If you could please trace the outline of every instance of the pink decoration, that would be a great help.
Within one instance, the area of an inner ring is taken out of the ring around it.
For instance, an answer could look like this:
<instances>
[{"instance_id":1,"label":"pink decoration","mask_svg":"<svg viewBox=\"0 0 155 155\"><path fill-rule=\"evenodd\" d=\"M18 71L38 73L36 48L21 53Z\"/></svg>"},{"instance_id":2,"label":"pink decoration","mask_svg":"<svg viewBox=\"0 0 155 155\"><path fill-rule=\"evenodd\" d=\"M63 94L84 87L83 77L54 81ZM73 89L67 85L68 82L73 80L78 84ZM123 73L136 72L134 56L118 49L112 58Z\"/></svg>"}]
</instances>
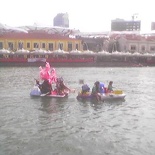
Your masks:
<instances>
[{"instance_id":1,"label":"pink decoration","mask_svg":"<svg viewBox=\"0 0 155 155\"><path fill-rule=\"evenodd\" d=\"M47 61L46 64L44 68L40 67L42 66L39 67L40 71L40 77L42 80L46 80L45 79L49 81L49 83L55 83L57 80L56 72L54 68L53 67L52 69L50 65Z\"/></svg>"}]
</instances>

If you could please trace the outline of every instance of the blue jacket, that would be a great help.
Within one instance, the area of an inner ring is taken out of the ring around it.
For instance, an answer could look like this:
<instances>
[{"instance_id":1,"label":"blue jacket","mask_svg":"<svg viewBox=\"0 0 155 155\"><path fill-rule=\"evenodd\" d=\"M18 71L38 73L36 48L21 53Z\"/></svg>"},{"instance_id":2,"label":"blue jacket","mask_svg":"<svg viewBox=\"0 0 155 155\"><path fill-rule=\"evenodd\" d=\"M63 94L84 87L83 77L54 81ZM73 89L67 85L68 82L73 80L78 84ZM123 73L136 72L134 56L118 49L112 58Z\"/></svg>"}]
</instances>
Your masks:
<instances>
[{"instance_id":1,"label":"blue jacket","mask_svg":"<svg viewBox=\"0 0 155 155\"><path fill-rule=\"evenodd\" d=\"M103 88L105 88L103 83L100 83L100 93L103 94L105 93L105 89Z\"/></svg>"}]
</instances>

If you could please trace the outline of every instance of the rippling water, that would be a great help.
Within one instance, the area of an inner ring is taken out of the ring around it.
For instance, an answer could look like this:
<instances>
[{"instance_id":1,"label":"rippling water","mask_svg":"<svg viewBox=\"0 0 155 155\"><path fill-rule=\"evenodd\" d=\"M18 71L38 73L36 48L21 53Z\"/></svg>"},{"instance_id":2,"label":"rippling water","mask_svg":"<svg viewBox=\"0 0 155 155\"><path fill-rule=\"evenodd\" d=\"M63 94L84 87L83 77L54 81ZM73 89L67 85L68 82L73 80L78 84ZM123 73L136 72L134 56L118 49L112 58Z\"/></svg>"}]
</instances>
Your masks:
<instances>
[{"instance_id":1,"label":"rippling water","mask_svg":"<svg viewBox=\"0 0 155 155\"><path fill-rule=\"evenodd\" d=\"M40 98L31 98L29 95L31 89L34 83L34 78L38 78L39 68L37 67L1 67L0 70L0 155L82 155L92 155L96 154L105 155L155 155L155 90L155 67L137 68L84 68L56 68L57 73L59 76L63 76L69 87L77 89L76 93L72 93L68 98L62 99ZM98 80L104 82L107 86L109 79L114 81L114 86L118 89L123 89L127 95L125 101L117 101L98 103L87 102L83 103L76 100L77 93L81 86L79 84L79 79L84 79L84 81L92 86L95 81Z\"/></svg>"}]
</instances>

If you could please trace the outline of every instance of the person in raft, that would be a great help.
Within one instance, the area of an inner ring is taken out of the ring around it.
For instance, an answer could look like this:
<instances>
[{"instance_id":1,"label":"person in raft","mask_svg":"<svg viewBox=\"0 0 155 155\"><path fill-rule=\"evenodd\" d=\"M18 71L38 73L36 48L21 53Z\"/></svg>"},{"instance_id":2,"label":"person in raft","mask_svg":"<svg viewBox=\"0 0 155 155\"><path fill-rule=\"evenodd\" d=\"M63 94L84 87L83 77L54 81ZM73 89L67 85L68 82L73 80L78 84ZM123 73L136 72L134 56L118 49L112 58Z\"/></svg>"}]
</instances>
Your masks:
<instances>
[{"instance_id":1,"label":"person in raft","mask_svg":"<svg viewBox=\"0 0 155 155\"><path fill-rule=\"evenodd\" d=\"M113 93L113 87L114 89L113 85L113 81L110 81L107 88L107 91L111 93L112 91Z\"/></svg>"},{"instance_id":2,"label":"person in raft","mask_svg":"<svg viewBox=\"0 0 155 155\"><path fill-rule=\"evenodd\" d=\"M92 89L92 93L91 94L95 97L97 101L101 101L101 97L100 88L100 82L98 81L97 80L94 84L93 88Z\"/></svg>"},{"instance_id":3,"label":"person in raft","mask_svg":"<svg viewBox=\"0 0 155 155\"><path fill-rule=\"evenodd\" d=\"M40 84L38 80L36 80L36 84L37 84L42 94L50 94L52 90L52 86L51 85L47 79L46 78L43 82L43 83Z\"/></svg>"},{"instance_id":4,"label":"person in raft","mask_svg":"<svg viewBox=\"0 0 155 155\"><path fill-rule=\"evenodd\" d=\"M90 88L87 84L83 84L82 87L81 95L82 94L83 95L87 95L89 93L90 89Z\"/></svg>"},{"instance_id":5,"label":"person in raft","mask_svg":"<svg viewBox=\"0 0 155 155\"><path fill-rule=\"evenodd\" d=\"M71 91L71 89L67 87L64 83L64 81L62 77L61 78L57 78L56 86L57 94L61 95L64 94L65 94L69 91Z\"/></svg>"}]
</instances>

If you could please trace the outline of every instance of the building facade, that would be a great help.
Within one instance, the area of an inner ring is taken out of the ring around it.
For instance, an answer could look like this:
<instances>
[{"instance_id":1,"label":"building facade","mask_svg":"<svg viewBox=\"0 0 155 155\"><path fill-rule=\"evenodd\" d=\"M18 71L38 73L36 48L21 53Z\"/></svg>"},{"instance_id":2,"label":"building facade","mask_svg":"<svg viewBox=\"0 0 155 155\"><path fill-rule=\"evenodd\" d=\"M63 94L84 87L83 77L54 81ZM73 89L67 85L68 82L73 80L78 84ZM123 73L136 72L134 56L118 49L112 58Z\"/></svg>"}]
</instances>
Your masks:
<instances>
[{"instance_id":1,"label":"building facade","mask_svg":"<svg viewBox=\"0 0 155 155\"><path fill-rule=\"evenodd\" d=\"M41 49L45 50L54 51L60 49L66 51L71 51L76 49L78 50L82 50L81 40L79 39L74 38L70 38L67 36L60 35L56 34L49 34L45 32L39 31L32 31L34 32L24 33L4 33L0 35L0 49L7 49L11 51L15 51L19 49L25 49L30 51L34 51L36 49Z\"/></svg>"},{"instance_id":2,"label":"building facade","mask_svg":"<svg viewBox=\"0 0 155 155\"><path fill-rule=\"evenodd\" d=\"M127 21L122 19L114 19L116 20L112 20L111 23L111 31L140 31L141 29L141 21L139 20L131 20Z\"/></svg>"},{"instance_id":3,"label":"building facade","mask_svg":"<svg viewBox=\"0 0 155 155\"><path fill-rule=\"evenodd\" d=\"M68 13L60 13L56 15L53 20L53 25L55 26L64 27L68 28L69 26L69 18Z\"/></svg>"},{"instance_id":4,"label":"building facade","mask_svg":"<svg viewBox=\"0 0 155 155\"><path fill-rule=\"evenodd\" d=\"M109 52L120 51L118 52L123 52L138 53L136 52L144 54L145 53L150 53L155 54L155 36L147 36L147 37L139 35L133 34L120 35L118 34L117 38L115 35L115 38L111 38L110 42L109 43L109 47L111 47Z\"/></svg>"}]
</instances>

